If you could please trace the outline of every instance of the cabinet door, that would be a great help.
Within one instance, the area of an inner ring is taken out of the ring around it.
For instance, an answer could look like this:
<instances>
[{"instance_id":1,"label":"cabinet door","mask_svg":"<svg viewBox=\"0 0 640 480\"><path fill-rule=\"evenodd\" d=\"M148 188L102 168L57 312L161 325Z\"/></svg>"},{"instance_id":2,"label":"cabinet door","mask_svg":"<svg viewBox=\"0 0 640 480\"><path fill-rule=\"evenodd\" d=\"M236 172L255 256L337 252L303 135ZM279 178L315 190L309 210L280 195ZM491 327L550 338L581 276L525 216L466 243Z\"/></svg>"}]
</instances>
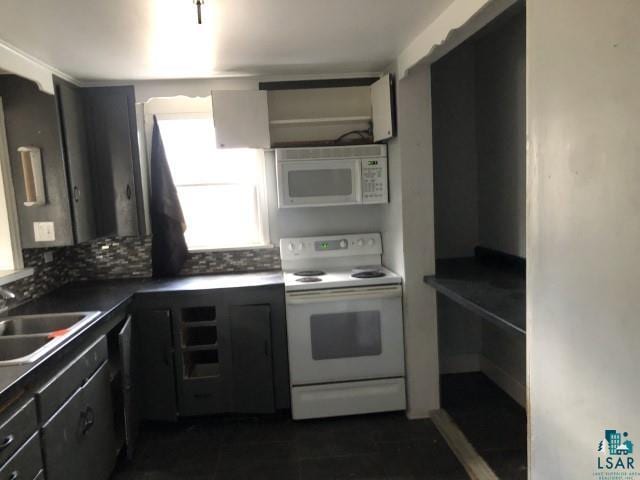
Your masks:
<instances>
[{"instance_id":1,"label":"cabinet door","mask_svg":"<svg viewBox=\"0 0 640 480\"><path fill-rule=\"evenodd\" d=\"M244 305L240 306L230 306L231 337L233 361L233 386L234 411L242 413L269 413L275 411L275 406L271 340L271 332L270 309L269 305Z\"/></svg>"},{"instance_id":2,"label":"cabinet door","mask_svg":"<svg viewBox=\"0 0 640 480\"><path fill-rule=\"evenodd\" d=\"M137 363L132 361L132 319L129 315L118 335L121 365L122 367L122 381L124 416L124 426L126 450L128 458L132 460L139 426L138 382L134 381L134 370Z\"/></svg>"},{"instance_id":3,"label":"cabinet door","mask_svg":"<svg viewBox=\"0 0 640 480\"><path fill-rule=\"evenodd\" d=\"M373 131L374 143L392 138L395 134L395 113L393 79L390 74L386 74L371 85L371 93L372 115Z\"/></svg>"},{"instance_id":4,"label":"cabinet door","mask_svg":"<svg viewBox=\"0 0 640 480\"><path fill-rule=\"evenodd\" d=\"M174 355L172 336L171 315L169 310L140 310L135 313L133 326L135 335L134 349L137 363L135 381L138 385L140 396L140 417L147 420L176 421L177 413Z\"/></svg>"},{"instance_id":5,"label":"cabinet door","mask_svg":"<svg viewBox=\"0 0 640 480\"><path fill-rule=\"evenodd\" d=\"M80 244L96 237L95 217L92 190L92 178L89 162L85 116L82 95L79 89L59 79L55 79L55 88L61 127L63 150L66 163L70 193L71 209L73 216L75 241Z\"/></svg>"},{"instance_id":6,"label":"cabinet door","mask_svg":"<svg viewBox=\"0 0 640 480\"><path fill-rule=\"evenodd\" d=\"M133 87L108 87L87 89L87 109L91 127L91 155L95 181L94 186L96 194L96 211L98 220L97 229L99 235L110 235L129 236L143 234L144 218L140 170L135 111L135 99Z\"/></svg>"},{"instance_id":7,"label":"cabinet door","mask_svg":"<svg viewBox=\"0 0 640 480\"><path fill-rule=\"evenodd\" d=\"M42 439L45 462L46 479L51 480L108 480L115 464L115 445L113 415L109 379L108 363L104 362L88 383L78 390L42 428Z\"/></svg>"},{"instance_id":8,"label":"cabinet door","mask_svg":"<svg viewBox=\"0 0 640 480\"><path fill-rule=\"evenodd\" d=\"M267 98L267 91L213 91L212 95L213 111L216 142L218 148L270 148L270 137Z\"/></svg>"}]
</instances>

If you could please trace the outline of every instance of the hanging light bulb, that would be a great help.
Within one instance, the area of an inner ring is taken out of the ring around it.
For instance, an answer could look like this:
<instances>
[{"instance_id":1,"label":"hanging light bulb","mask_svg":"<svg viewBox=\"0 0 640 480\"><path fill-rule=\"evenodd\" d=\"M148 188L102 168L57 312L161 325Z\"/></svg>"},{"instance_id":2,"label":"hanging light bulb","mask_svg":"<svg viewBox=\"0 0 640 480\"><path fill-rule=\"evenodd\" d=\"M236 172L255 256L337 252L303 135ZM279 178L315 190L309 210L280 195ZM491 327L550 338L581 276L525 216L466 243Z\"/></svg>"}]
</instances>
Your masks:
<instances>
[{"instance_id":1,"label":"hanging light bulb","mask_svg":"<svg viewBox=\"0 0 640 480\"><path fill-rule=\"evenodd\" d=\"M193 2L196 6L197 10L197 16L198 24L202 24L202 5L204 4L204 0L193 0Z\"/></svg>"}]
</instances>

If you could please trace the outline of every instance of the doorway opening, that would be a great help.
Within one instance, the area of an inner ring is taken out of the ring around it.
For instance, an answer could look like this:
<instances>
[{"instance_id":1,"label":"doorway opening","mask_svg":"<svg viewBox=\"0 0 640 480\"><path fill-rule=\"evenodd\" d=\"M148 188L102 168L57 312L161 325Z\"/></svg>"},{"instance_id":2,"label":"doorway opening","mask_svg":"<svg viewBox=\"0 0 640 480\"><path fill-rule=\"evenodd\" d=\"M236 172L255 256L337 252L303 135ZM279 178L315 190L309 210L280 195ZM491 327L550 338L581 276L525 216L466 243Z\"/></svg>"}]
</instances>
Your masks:
<instances>
[{"instance_id":1,"label":"doorway opening","mask_svg":"<svg viewBox=\"0 0 640 480\"><path fill-rule=\"evenodd\" d=\"M525 266L526 246L526 11L523 1L507 10L456 48L431 65L434 173L436 274L426 280L438 291L437 303L441 406L451 424L461 432L473 449L498 478L527 479L527 465Z\"/></svg>"}]
</instances>

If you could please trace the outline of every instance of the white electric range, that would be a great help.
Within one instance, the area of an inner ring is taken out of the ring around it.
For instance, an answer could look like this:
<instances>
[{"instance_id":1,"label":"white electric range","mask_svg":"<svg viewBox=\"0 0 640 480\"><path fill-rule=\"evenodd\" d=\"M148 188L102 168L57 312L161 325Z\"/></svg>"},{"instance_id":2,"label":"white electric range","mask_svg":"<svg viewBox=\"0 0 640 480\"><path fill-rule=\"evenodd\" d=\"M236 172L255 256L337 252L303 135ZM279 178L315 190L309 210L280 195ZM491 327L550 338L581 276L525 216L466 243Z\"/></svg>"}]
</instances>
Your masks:
<instances>
[{"instance_id":1,"label":"white electric range","mask_svg":"<svg viewBox=\"0 0 640 480\"><path fill-rule=\"evenodd\" d=\"M293 419L313 418L406 409L401 277L381 265L382 243L380 233L355 235L343 235L281 239L280 248L285 282L292 410Z\"/></svg>"}]
</instances>

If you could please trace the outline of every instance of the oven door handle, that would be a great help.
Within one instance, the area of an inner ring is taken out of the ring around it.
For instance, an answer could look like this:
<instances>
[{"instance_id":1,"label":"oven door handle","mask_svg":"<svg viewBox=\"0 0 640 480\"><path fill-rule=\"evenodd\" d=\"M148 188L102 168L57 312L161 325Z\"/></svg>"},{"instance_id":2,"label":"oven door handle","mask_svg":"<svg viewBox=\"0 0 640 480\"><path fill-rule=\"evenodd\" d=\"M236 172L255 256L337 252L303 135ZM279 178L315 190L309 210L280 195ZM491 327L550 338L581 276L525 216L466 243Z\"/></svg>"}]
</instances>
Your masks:
<instances>
[{"instance_id":1,"label":"oven door handle","mask_svg":"<svg viewBox=\"0 0 640 480\"><path fill-rule=\"evenodd\" d=\"M377 300L382 299L398 298L402 296L402 288L399 284L392 286L387 286L363 288L351 288L305 292L290 292L286 294L286 303L292 305L330 302L351 301L373 299Z\"/></svg>"}]
</instances>

